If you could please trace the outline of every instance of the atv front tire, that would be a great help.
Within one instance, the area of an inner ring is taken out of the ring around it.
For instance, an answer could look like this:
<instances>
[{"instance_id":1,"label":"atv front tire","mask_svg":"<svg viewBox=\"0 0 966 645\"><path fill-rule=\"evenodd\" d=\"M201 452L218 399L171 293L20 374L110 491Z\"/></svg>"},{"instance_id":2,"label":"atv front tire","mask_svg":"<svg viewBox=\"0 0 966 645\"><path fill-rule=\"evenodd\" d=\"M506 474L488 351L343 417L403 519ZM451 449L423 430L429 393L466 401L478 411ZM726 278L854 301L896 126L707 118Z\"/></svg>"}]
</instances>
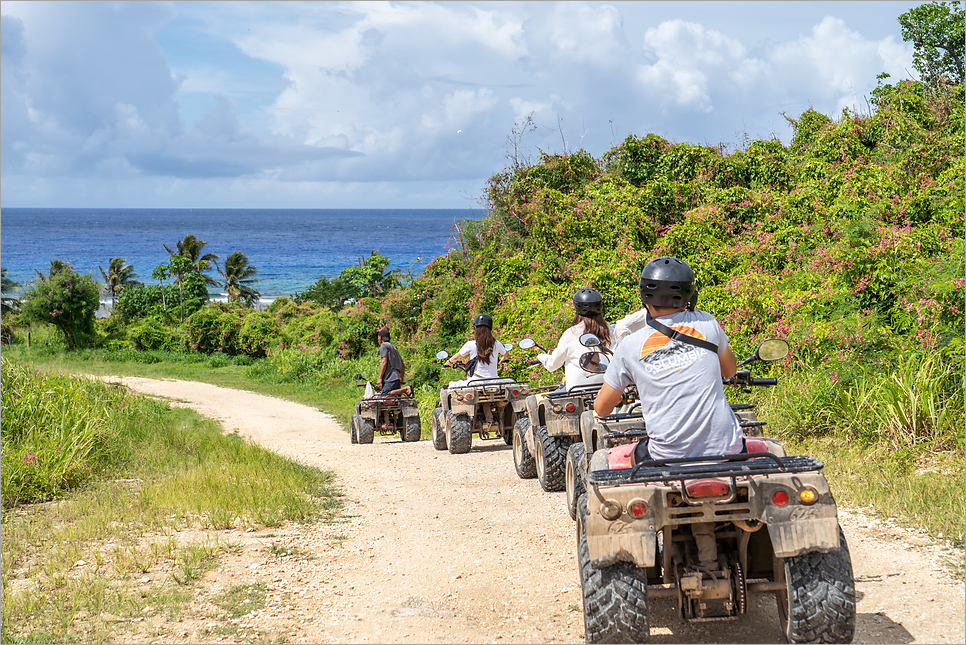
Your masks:
<instances>
[{"instance_id":1,"label":"atv front tire","mask_svg":"<svg viewBox=\"0 0 966 645\"><path fill-rule=\"evenodd\" d=\"M647 643L649 639L649 618L645 569L639 569L628 562L618 562L605 568L595 569L590 562L586 533L584 529L587 511L587 497L585 493L578 500L578 562L582 592L586 643Z\"/></svg>"},{"instance_id":2,"label":"atv front tire","mask_svg":"<svg viewBox=\"0 0 966 645\"><path fill-rule=\"evenodd\" d=\"M451 411L447 413L448 428L446 437L449 451L452 454L460 454L467 453L471 450L472 438L471 434L472 426L471 421L468 415L464 414L455 414Z\"/></svg>"},{"instance_id":3,"label":"atv front tire","mask_svg":"<svg viewBox=\"0 0 966 645\"><path fill-rule=\"evenodd\" d=\"M566 460L565 479L565 488L568 511L572 520L577 520L577 501L586 492L582 472L582 463L585 458L585 450L583 442L576 442L569 447Z\"/></svg>"},{"instance_id":4,"label":"atv front tire","mask_svg":"<svg viewBox=\"0 0 966 645\"><path fill-rule=\"evenodd\" d=\"M776 580L783 577L786 583L786 590L776 592L779 616L783 633L789 643L851 643L854 637L856 618L856 603L853 572L848 545L840 526L840 547L827 553L813 552L776 561Z\"/></svg>"},{"instance_id":5,"label":"atv front tire","mask_svg":"<svg viewBox=\"0 0 966 645\"><path fill-rule=\"evenodd\" d=\"M402 438L404 442L414 442L419 441L421 434L421 424L419 416L405 417L405 427L404 434Z\"/></svg>"},{"instance_id":6,"label":"atv front tire","mask_svg":"<svg viewBox=\"0 0 966 645\"><path fill-rule=\"evenodd\" d=\"M548 492L560 491L565 489L566 459L568 450L573 441L570 436L554 437L550 436L546 426L539 426L534 429L536 470L538 480L544 490Z\"/></svg>"},{"instance_id":7,"label":"atv front tire","mask_svg":"<svg viewBox=\"0 0 966 645\"><path fill-rule=\"evenodd\" d=\"M440 407L436 407L432 414L431 425L433 446L437 450L447 450L447 444L445 430L443 426L443 418L444 410Z\"/></svg>"},{"instance_id":8,"label":"atv front tire","mask_svg":"<svg viewBox=\"0 0 966 645\"><path fill-rule=\"evenodd\" d=\"M530 419L522 415L517 421L513 429L513 433L512 440L514 463L517 474L522 479L531 479L536 477L536 468L534 459L528 449L525 437L526 433L530 426Z\"/></svg>"},{"instance_id":9,"label":"atv front tire","mask_svg":"<svg viewBox=\"0 0 966 645\"><path fill-rule=\"evenodd\" d=\"M360 417L358 421L357 439L359 444L369 444L373 443L375 428L375 424L374 420Z\"/></svg>"}]
</instances>

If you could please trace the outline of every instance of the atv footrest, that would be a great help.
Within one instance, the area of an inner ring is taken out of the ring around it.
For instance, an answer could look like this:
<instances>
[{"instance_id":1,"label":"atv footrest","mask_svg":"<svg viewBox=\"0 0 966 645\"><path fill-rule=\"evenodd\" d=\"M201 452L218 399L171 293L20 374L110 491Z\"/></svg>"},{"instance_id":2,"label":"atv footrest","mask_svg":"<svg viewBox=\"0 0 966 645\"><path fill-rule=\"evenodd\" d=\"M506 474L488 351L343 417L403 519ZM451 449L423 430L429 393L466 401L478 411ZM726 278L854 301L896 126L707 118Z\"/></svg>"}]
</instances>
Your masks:
<instances>
[{"instance_id":1,"label":"atv footrest","mask_svg":"<svg viewBox=\"0 0 966 645\"><path fill-rule=\"evenodd\" d=\"M810 456L792 456L780 457L766 453L743 453L734 455L648 461L637 465L631 468L595 471L589 473L589 483L593 485L611 485L658 482L673 480L696 479L710 477L742 477L756 475L808 472L821 470L824 466L822 462Z\"/></svg>"}]
</instances>

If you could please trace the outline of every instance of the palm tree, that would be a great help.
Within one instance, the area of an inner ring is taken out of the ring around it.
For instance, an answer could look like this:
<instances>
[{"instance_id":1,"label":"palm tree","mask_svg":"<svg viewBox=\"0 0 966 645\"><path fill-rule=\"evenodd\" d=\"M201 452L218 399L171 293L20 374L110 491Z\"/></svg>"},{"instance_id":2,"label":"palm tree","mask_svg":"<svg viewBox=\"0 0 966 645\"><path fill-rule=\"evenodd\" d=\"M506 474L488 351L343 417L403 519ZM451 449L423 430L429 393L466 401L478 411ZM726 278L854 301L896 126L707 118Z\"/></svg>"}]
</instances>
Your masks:
<instances>
[{"instance_id":1,"label":"palm tree","mask_svg":"<svg viewBox=\"0 0 966 645\"><path fill-rule=\"evenodd\" d=\"M15 281L7 277L7 269L3 267L0 271L0 312L7 313L14 311L19 305L19 301L13 297L14 292L18 290L20 285Z\"/></svg>"},{"instance_id":2,"label":"palm tree","mask_svg":"<svg viewBox=\"0 0 966 645\"><path fill-rule=\"evenodd\" d=\"M247 256L237 250L229 256L225 262L223 271L219 266L219 271L224 279L224 287L228 295L229 303L241 297L249 304L259 299L260 292L248 285L261 280L252 278L257 272L256 267L249 265Z\"/></svg>"},{"instance_id":3,"label":"palm tree","mask_svg":"<svg viewBox=\"0 0 966 645\"><path fill-rule=\"evenodd\" d=\"M192 234L188 234L183 239L178 241L176 245L176 251L165 244L164 247L172 256L180 256L185 257L191 260L194 271L202 275L205 279L206 284L210 286L220 286L219 282L213 278L203 273L210 270L213 263L217 268L218 255L211 253L202 254L202 251L208 242L199 240ZM177 283L181 281L180 274L176 279Z\"/></svg>"},{"instance_id":4,"label":"palm tree","mask_svg":"<svg viewBox=\"0 0 966 645\"><path fill-rule=\"evenodd\" d=\"M124 258L111 258L109 262L109 268L106 273L102 267L98 267L105 282L104 293L110 295L112 299L112 309L113 309L116 294L126 285L132 283L137 276L132 265L126 263Z\"/></svg>"},{"instance_id":5,"label":"palm tree","mask_svg":"<svg viewBox=\"0 0 966 645\"><path fill-rule=\"evenodd\" d=\"M50 269L47 275L35 269L39 279L43 282L47 282L53 277L62 271L71 268L69 264L56 259L50 261Z\"/></svg>"}]
</instances>

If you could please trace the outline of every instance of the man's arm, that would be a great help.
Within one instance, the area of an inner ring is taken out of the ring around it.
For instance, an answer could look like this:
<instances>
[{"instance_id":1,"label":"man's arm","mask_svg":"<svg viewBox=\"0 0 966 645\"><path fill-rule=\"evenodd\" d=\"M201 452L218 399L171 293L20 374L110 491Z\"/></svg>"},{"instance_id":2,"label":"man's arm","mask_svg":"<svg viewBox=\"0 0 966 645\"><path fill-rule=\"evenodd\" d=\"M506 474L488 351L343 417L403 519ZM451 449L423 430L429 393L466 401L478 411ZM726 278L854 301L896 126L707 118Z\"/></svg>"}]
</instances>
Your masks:
<instances>
[{"instance_id":1,"label":"man's arm","mask_svg":"<svg viewBox=\"0 0 966 645\"><path fill-rule=\"evenodd\" d=\"M599 392L594 401L594 411L596 415L602 417L611 414L616 406L622 401L622 391L614 388L606 383L603 383Z\"/></svg>"},{"instance_id":2,"label":"man's arm","mask_svg":"<svg viewBox=\"0 0 966 645\"><path fill-rule=\"evenodd\" d=\"M388 366L388 358L384 355L381 360L380 368L377 383L377 387L381 385L385 374L387 370Z\"/></svg>"},{"instance_id":3,"label":"man's arm","mask_svg":"<svg viewBox=\"0 0 966 645\"><path fill-rule=\"evenodd\" d=\"M724 353L718 354L722 377L729 378L733 377L737 371L737 360L730 346L725 349Z\"/></svg>"}]
</instances>

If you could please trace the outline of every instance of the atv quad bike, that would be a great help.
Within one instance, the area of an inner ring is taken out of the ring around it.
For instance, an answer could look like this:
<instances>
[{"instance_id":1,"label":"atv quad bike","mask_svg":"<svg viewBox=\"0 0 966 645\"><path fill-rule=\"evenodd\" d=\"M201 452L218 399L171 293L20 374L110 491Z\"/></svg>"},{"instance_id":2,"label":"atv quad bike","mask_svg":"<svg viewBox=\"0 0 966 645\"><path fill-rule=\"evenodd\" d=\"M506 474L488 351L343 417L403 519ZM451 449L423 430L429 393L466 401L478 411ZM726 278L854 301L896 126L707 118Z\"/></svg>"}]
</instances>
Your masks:
<instances>
[{"instance_id":1,"label":"atv quad bike","mask_svg":"<svg viewBox=\"0 0 966 645\"><path fill-rule=\"evenodd\" d=\"M647 461L631 466L636 434L645 432L640 418L635 430L627 420L603 418L597 429L600 446L591 457L585 482L587 490L577 501L578 562L583 595L585 630L587 643L646 642L649 638L649 598L674 598L681 618L687 621L736 619L747 612L751 593L774 593L782 631L788 643L850 643L854 635L856 612L853 574L847 542L837 520L837 508L819 461L809 456L787 456L777 441L754 437L745 437L747 453ZM709 566L699 562L691 525L712 525L718 560ZM786 342L766 340L744 364L756 360L777 360L787 353ZM744 387L775 385L777 379L755 379L745 370L725 383Z\"/></svg>"},{"instance_id":2,"label":"atv quad bike","mask_svg":"<svg viewBox=\"0 0 966 645\"><path fill-rule=\"evenodd\" d=\"M567 471L568 454L581 439L580 419L584 412L591 409L593 401L600 389L600 384L579 385L569 389L565 386L548 388L554 391L534 391L526 398L526 414L518 418L513 433L513 452L515 469L519 477L525 479L537 478L543 490L550 492L564 490ZM530 338L523 338L518 345L522 348L541 347ZM599 372L606 370L606 360Z\"/></svg>"},{"instance_id":3,"label":"atv quad bike","mask_svg":"<svg viewBox=\"0 0 966 645\"><path fill-rule=\"evenodd\" d=\"M371 444L376 433L386 436L398 433L403 442L414 442L419 440L421 435L421 424L416 401L412 396L376 394L357 403L355 407L357 413L352 416L350 422L350 443ZM365 380L361 373L353 377L357 380ZM363 383L357 387L363 387L367 384Z\"/></svg>"},{"instance_id":4,"label":"atv quad bike","mask_svg":"<svg viewBox=\"0 0 966 645\"><path fill-rule=\"evenodd\" d=\"M509 378L493 378L451 382L450 386L440 391L440 405L432 413L432 431L434 447L438 450L448 450L453 454L469 453L472 445L472 436L476 435L482 440L502 438L507 445L512 444L512 431L519 415L525 414L525 400L530 392L529 385ZM442 350L436 356L442 361L450 355ZM465 364L456 363L454 367L465 368Z\"/></svg>"}]
</instances>

